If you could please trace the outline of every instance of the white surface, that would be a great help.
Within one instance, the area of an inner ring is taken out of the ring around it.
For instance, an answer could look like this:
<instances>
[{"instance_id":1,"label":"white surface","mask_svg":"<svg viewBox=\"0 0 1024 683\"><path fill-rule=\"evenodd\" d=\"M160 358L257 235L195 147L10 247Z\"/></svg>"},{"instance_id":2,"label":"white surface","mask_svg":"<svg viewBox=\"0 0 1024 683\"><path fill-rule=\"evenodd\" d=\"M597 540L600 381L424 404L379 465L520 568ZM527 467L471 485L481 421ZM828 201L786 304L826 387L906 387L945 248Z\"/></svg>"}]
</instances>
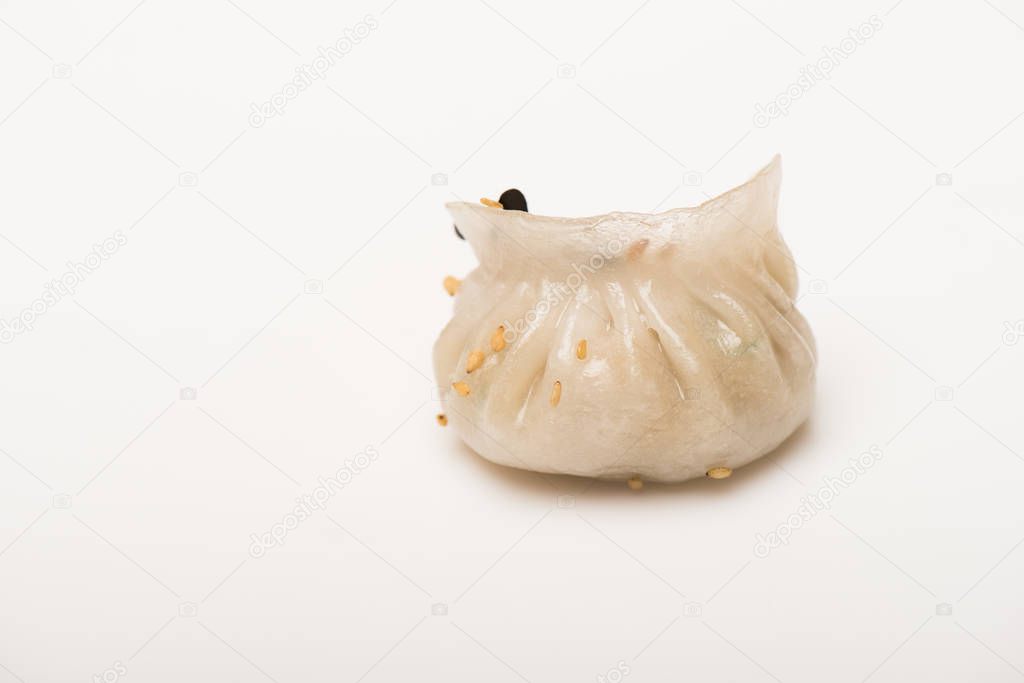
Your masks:
<instances>
[{"instance_id":1,"label":"white surface","mask_svg":"<svg viewBox=\"0 0 1024 683\"><path fill-rule=\"evenodd\" d=\"M566 3L497 1L278 4L262 1L58 3L0 1L0 316L15 317L95 244L121 230L128 242L0 352L0 680L216 681L567 680L658 680L1013 681L1024 672L1023 426L1018 392L1024 364L1024 235L1022 193L1024 6L1011 0L883 3ZM556 216L693 204L744 179L777 152L785 158L781 228L802 270L803 300L820 352L818 403L810 423L783 451L722 481L643 489L508 471L476 458L434 422L429 350L451 309L440 278L472 267L469 249L453 237L443 202L523 188L533 210ZM378 23L364 41L260 128L249 127L250 104L268 99L324 46L369 15ZM799 78L801 69L875 14L883 27L765 128L754 126L754 111ZM329 502L258 559L249 555L250 535L265 533L324 478L361 452L377 453ZM759 558L755 543L873 444L882 456L780 547ZM303 294L307 280L324 281L323 293ZM556 77L562 63L575 65L575 78ZM178 400L183 387L197 388L196 400Z\"/></svg>"}]
</instances>

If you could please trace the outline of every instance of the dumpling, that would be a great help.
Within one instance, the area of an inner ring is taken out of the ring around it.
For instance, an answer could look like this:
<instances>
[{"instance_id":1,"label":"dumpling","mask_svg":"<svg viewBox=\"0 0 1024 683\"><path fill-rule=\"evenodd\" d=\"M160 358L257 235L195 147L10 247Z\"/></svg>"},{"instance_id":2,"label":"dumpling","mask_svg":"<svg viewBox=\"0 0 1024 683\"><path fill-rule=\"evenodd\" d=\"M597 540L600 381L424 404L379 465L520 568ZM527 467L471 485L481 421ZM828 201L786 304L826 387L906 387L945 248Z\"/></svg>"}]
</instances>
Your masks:
<instances>
[{"instance_id":1,"label":"dumpling","mask_svg":"<svg viewBox=\"0 0 1024 683\"><path fill-rule=\"evenodd\" d=\"M776 217L781 175L779 156L747 182L697 207L650 214L619 212L587 218L555 218L526 213L525 199L517 211L496 204L448 203L458 233L470 243L480 263L463 282L449 281L455 312L434 346L434 367L446 412L441 418L477 453L495 463L530 470L598 478L676 482L702 476L722 477L776 448L807 418L813 404L816 352L811 330L794 305L798 284L793 259L778 230Z\"/></svg>"}]
</instances>

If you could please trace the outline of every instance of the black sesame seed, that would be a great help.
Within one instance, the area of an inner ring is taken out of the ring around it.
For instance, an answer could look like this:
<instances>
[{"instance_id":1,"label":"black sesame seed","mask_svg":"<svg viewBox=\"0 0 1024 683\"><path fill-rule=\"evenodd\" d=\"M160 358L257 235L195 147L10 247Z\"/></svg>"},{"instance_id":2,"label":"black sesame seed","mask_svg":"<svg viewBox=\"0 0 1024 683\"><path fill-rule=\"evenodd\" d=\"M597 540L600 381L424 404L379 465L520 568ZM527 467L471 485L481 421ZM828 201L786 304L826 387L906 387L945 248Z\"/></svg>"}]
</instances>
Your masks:
<instances>
[{"instance_id":1,"label":"black sesame seed","mask_svg":"<svg viewBox=\"0 0 1024 683\"><path fill-rule=\"evenodd\" d=\"M465 238L461 233L456 225L453 224L454 231L457 237L462 240L465 240Z\"/></svg>"},{"instance_id":2,"label":"black sesame seed","mask_svg":"<svg viewBox=\"0 0 1024 683\"><path fill-rule=\"evenodd\" d=\"M506 190L500 197L499 201L502 205L502 209L528 212L527 203L525 197L521 191L515 188Z\"/></svg>"}]
</instances>

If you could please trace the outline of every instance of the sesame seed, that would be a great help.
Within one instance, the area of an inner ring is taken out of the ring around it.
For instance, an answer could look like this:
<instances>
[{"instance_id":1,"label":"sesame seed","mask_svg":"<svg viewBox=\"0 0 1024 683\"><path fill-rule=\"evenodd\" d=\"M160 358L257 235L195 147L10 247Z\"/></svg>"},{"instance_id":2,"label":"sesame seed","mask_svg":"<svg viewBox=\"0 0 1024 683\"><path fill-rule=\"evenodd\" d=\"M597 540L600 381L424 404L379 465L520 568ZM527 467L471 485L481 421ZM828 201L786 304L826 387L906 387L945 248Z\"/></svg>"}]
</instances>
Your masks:
<instances>
[{"instance_id":1,"label":"sesame seed","mask_svg":"<svg viewBox=\"0 0 1024 683\"><path fill-rule=\"evenodd\" d=\"M502 208L506 210L513 210L526 212L528 211L526 199L522 192L517 189L513 188L504 192L499 198Z\"/></svg>"},{"instance_id":2,"label":"sesame seed","mask_svg":"<svg viewBox=\"0 0 1024 683\"><path fill-rule=\"evenodd\" d=\"M458 291L462 281L453 276L449 275L444 278L443 285L445 289L450 296L454 296Z\"/></svg>"},{"instance_id":3,"label":"sesame seed","mask_svg":"<svg viewBox=\"0 0 1024 683\"><path fill-rule=\"evenodd\" d=\"M644 238L633 243L627 250L627 259L631 261L638 259L643 254L649 243L648 239Z\"/></svg>"},{"instance_id":4,"label":"sesame seed","mask_svg":"<svg viewBox=\"0 0 1024 683\"><path fill-rule=\"evenodd\" d=\"M504 338L505 328L502 324L495 331L492 335L490 341L490 345L493 351L498 352L502 351L505 347L506 343Z\"/></svg>"},{"instance_id":5,"label":"sesame seed","mask_svg":"<svg viewBox=\"0 0 1024 683\"><path fill-rule=\"evenodd\" d=\"M473 350L468 356L466 364L466 372L471 373L482 366L484 359L484 355L482 351L478 350Z\"/></svg>"},{"instance_id":6,"label":"sesame seed","mask_svg":"<svg viewBox=\"0 0 1024 683\"><path fill-rule=\"evenodd\" d=\"M562 386L560 381L555 381L553 387L550 399L550 403L553 407L558 405L560 401L562 390Z\"/></svg>"}]
</instances>

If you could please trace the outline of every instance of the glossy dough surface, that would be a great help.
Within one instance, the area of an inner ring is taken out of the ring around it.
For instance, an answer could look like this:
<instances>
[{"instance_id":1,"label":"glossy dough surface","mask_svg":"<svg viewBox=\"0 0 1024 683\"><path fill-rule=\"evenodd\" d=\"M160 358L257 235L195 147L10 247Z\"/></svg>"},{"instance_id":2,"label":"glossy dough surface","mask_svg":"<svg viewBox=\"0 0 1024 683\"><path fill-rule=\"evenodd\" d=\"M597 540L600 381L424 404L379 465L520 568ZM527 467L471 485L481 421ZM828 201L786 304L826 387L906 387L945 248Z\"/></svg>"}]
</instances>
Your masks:
<instances>
[{"instance_id":1,"label":"glossy dough surface","mask_svg":"<svg viewBox=\"0 0 1024 683\"><path fill-rule=\"evenodd\" d=\"M774 449L807 418L813 401L816 357L813 336L794 304L798 282L793 261L776 225L781 169L778 156L750 181L700 206L656 214L618 213L579 219L552 218L461 202L447 205L458 227L475 251L480 265L462 282L454 301L454 315L434 346L434 367L449 423L472 449L492 462L518 468L591 477L673 482L702 476L713 467L737 468Z\"/></svg>"}]
</instances>

